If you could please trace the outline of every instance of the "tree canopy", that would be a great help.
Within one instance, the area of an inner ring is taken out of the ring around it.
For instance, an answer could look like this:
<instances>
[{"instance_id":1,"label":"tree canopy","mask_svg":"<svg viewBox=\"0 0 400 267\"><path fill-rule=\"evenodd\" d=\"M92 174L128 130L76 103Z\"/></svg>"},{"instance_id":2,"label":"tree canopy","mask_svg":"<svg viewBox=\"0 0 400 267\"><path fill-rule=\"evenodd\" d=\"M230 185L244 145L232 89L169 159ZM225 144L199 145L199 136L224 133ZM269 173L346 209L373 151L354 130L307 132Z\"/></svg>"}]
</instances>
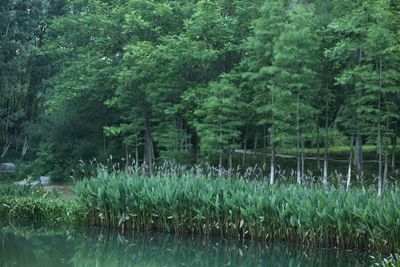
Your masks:
<instances>
[{"instance_id":1,"label":"tree canopy","mask_svg":"<svg viewBox=\"0 0 400 267\"><path fill-rule=\"evenodd\" d=\"M233 167L232 157L239 150L245 154L248 149L261 152L263 164L269 159L271 166L270 179L274 182L277 165L276 152L294 148L297 159L297 178L300 183L304 172L304 150L324 144L326 167L329 147L335 145L354 146L354 156L358 175L363 176L363 144L376 145L380 179L396 146L399 133L400 81L400 4L392 0L358 1L218 0L50 0L5 0L0 9L0 119L0 157L30 157L34 171L65 177L79 159L86 160L94 157L105 160L110 154L128 159L131 154L136 163L144 163L151 167L158 161L167 160L178 163L205 162Z\"/></svg>"}]
</instances>

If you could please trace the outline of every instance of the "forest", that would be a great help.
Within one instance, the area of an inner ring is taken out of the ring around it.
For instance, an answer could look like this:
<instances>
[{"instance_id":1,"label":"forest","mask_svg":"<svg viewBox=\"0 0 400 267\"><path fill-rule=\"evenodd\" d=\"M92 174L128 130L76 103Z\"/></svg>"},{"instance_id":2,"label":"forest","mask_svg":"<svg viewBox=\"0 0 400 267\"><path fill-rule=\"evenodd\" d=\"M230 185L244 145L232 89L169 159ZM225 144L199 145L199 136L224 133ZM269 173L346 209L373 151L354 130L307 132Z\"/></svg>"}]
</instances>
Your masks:
<instances>
[{"instance_id":1,"label":"forest","mask_svg":"<svg viewBox=\"0 0 400 267\"><path fill-rule=\"evenodd\" d=\"M0 0L0 266L208 266L400 266L400 0Z\"/></svg>"},{"instance_id":2,"label":"forest","mask_svg":"<svg viewBox=\"0 0 400 267\"><path fill-rule=\"evenodd\" d=\"M341 151L348 186L352 175L358 179L372 174L365 167L366 157L375 164L373 172L380 195L389 178L397 179L396 150L399 137L400 81L400 1L392 0L157 0L0 0L0 161L17 161L22 165L24 174L47 174L61 180L69 177L80 161L120 159L135 166L144 165L151 169L165 161L175 164L190 164L204 163L229 169L264 164L265 178L271 183L278 182L286 157L290 157L295 181L300 184L313 164L321 183L327 184L329 177L336 169L331 164L332 152Z\"/></svg>"}]
</instances>

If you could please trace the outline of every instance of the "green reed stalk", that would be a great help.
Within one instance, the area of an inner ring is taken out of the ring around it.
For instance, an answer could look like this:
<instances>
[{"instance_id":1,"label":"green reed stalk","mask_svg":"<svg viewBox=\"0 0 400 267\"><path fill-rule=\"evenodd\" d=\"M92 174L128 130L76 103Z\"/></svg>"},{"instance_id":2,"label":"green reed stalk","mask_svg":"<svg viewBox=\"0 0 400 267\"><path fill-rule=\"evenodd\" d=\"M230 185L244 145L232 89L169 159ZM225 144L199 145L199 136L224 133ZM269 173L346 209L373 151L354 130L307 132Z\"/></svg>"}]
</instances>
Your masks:
<instances>
[{"instance_id":1,"label":"green reed stalk","mask_svg":"<svg viewBox=\"0 0 400 267\"><path fill-rule=\"evenodd\" d=\"M205 235L218 235L244 238L292 241L315 245L330 245L347 248L368 248L392 250L400 245L400 193L396 190L389 191L382 198L377 198L373 189L352 189L348 191L316 187L282 186L272 186L267 183L242 180L199 178L191 174L165 178L157 177L143 177L136 175L101 173L97 177L83 180L76 185L78 203L83 206L86 212L86 220L95 225L115 229L150 230L154 229L179 233L197 233Z\"/></svg>"}]
</instances>

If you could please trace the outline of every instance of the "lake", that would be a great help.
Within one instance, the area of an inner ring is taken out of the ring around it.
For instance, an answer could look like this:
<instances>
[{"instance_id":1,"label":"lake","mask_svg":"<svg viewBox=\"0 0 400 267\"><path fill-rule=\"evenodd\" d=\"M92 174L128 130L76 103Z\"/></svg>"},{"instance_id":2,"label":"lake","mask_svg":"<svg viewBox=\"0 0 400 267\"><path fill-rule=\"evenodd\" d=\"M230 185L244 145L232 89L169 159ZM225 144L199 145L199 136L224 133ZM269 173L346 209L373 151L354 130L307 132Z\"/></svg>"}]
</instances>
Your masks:
<instances>
[{"instance_id":1,"label":"lake","mask_svg":"<svg viewBox=\"0 0 400 267\"><path fill-rule=\"evenodd\" d=\"M94 266L98 267L151 266L208 266L242 266L321 266L325 267L336 266L368 266L370 259L367 254L341 250L329 249L312 249L293 244L256 242L217 238L201 238L158 233L138 233L126 235L115 233L107 233L96 230L88 231L42 229L44 228L11 227L0 227L0 267L18 266L47 267L68 266L85 267Z\"/></svg>"}]
</instances>

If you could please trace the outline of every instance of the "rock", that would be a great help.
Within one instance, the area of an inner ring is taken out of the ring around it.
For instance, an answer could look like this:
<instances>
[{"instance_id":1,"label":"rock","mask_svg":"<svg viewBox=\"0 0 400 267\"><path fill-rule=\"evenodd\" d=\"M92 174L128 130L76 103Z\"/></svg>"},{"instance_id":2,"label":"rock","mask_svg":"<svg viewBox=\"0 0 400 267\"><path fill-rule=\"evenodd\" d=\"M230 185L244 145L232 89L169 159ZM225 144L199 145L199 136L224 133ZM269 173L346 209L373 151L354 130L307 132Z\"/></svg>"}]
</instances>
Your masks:
<instances>
[{"instance_id":1,"label":"rock","mask_svg":"<svg viewBox=\"0 0 400 267\"><path fill-rule=\"evenodd\" d=\"M51 180L51 178L47 176L42 176L38 179L40 180L40 184L43 186L46 186L50 184Z\"/></svg>"},{"instance_id":2,"label":"rock","mask_svg":"<svg viewBox=\"0 0 400 267\"><path fill-rule=\"evenodd\" d=\"M7 173L14 173L16 170L16 165L13 163L0 163L0 172Z\"/></svg>"},{"instance_id":3,"label":"rock","mask_svg":"<svg viewBox=\"0 0 400 267\"><path fill-rule=\"evenodd\" d=\"M39 186L40 184L40 182L38 181L34 181L29 184L32 186Z\"/></svg>"},{"instance_id":4,"label":"rock","mask_svg":"<svg viewBox=\"0 0 400 267\"><path fill-rule=\"evenodd\" d=\"M36 181L28 182L28 180L24 179L24 180L17 182L15 182L15 185L22 186L38 186L40 185L40 181Z\"/></svg>"},{"instance_id":5,"label":"rock","mask_svg":"<svg viewBox=\"0 0 400 267\"><path fill-rule=\"evenodd\" d=\"M15 185L24 186L25 186L29 183L28 182L27 180L21 180L23 181L15 182Z\"/></svg>"}]
</instances>

